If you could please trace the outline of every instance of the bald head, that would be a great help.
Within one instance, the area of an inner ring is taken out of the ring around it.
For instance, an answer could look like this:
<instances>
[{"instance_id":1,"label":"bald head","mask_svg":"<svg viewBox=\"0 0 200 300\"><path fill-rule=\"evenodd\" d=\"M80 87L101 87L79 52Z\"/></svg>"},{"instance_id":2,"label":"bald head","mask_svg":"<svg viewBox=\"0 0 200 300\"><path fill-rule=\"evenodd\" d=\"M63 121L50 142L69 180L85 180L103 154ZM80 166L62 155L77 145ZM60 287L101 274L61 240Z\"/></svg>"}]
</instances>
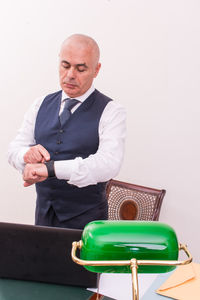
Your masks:
<instances>
[{"instance_id":1,"label":"bald head","mask_svg":"<svg viewBox=\"0 0 200 300\"><path fill-rule=\"evenodd\" d=\"M101 66L99 62L99 58L100 54L99 48L95 40L88 36L81 34L74 34L66 39L61 46L60 55L59 73L60 75L60 84L62 88L69 97L78 97L84 94L91 87L93 80L97 75Z\"/></svg>"},{"instance_id":2,"label":"bald head","mask_svg":"<svg viewBox=\"0 0 200 300\"><path fill-rule=\"evenodd\" d=\"M70 45L73 45L78 48L86 49L90 52L95 64L96 64L99 62L100 54L100 50L98 45L96 41L92 38L86 35L80 34L73 34L63 41L61 48L61 51Z\"/></svg>"}]
</instances>

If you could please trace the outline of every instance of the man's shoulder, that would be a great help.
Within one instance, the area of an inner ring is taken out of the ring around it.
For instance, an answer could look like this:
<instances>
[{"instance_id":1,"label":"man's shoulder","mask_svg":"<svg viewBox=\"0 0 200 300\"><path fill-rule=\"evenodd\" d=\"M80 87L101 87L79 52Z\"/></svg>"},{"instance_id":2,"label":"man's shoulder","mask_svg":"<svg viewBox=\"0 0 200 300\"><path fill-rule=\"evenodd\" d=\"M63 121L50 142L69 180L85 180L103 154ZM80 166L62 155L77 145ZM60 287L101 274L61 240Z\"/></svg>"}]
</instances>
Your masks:
<instances>
[{"instance_id":1,"label":"man's shoulder","mask_svg":"<svg viewBox=\"0 0 200 300\"><path fill-rule=\"evenodd\" d=\"M46 99L50 99L54 98L58 96L61 96L62 92L62 90L60 90L49 94L44 97L44 101Z\"/></svg>"},{"instance_id":2,"label":"man's shoulder","mask_svg":"<svg viewBox=\"0 0 200 300\"><path fill-rule=\"evenodd\" d=\"M38 111L40 109L41 105L47 101L49 101L57 97L61 97L61 95L62 91L56 91L58 92L51 93L47 95L43 95L35 99L35 100L32 104L30 108L32 110Z\"/></svg>"},{"instance_id":3,"label":"man's shoulder","mask_svg":"<svg viewBox=\"0 0 200 300\"><path fill-rule=\"evenodd\" d=\"M106 95L99 91L100 90L95 89L94 93L97 95L95 96L103 99L107 101L108 102L112 101L114 100L110 97Z\"/></svg>"},{"instance_id":4,"label":"man's shoulder","mask_svg":"<svg viewBox=\"0 0 200 300\"><path fill-rule=\"evenodd\" d=\"M114 108L120 109L124 110L125 109L124 107L120 102L120 101L115 99L115 100L112 98L108 96L97 90L94 91L96 92L98 96L103 98L109 102L109 107Z\"/></svg>"}]
</instances>

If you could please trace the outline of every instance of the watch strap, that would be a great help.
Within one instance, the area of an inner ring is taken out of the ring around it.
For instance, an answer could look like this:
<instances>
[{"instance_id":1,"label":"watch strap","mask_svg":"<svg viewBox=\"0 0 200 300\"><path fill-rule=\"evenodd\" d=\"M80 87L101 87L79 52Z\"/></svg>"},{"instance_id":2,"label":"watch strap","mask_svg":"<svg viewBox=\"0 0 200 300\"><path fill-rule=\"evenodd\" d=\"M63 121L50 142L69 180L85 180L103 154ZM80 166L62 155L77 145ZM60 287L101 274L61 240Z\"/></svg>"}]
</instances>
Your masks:
<instances>
[{"instance_id":1,"label":"watch strap","mask_svg":"<svg viewBox=\"0 0 200 300\"><path fill-rule=\"evenodd\" d=\"M46 165L48 173L48 177L55 177L55 175L54 162L55 161L51 160L43 163Z\"/></svg>"}]
</instances>

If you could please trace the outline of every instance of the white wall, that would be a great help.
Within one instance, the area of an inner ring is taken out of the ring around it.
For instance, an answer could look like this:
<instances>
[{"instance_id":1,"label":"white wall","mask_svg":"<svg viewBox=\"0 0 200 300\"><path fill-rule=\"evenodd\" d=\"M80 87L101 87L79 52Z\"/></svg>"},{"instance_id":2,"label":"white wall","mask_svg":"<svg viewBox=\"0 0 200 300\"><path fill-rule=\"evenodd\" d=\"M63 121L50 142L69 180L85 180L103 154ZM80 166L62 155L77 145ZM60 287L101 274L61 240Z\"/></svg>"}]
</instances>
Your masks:
<instances>
[{"instance_id":1,"label":"white wall","mask_svg":"<svg viewBox=\"0 0 200 300\"><path fill-rule=\"evenodd\" d=\"M200 163L199 123L200 43L200 2L192 0L139 0L109 0L14 0L0 1L0 35L1 39L0 56L1 67L0 71L1 145L1 180L0 221L24 223L32 224L34 220L35 192L33 187L25 189L20 175L8 165L6 158L7 147L21 123L25 111L36 97L58 89L57 58L60 45L64 38L73 33L83 33L93 36L98 42L102 50L102 69L96 81L96 87L109 96L121 101L127 109L128 117L128 131L126 153L124 163L118 179L167 190L162 209L160 220L168 223L175 228L180 241L188 244L196 260L200 259L198 248L200 243L199 230L200 225L199 216L200 206L199 177Z\"/></svg>"}]
</instances>

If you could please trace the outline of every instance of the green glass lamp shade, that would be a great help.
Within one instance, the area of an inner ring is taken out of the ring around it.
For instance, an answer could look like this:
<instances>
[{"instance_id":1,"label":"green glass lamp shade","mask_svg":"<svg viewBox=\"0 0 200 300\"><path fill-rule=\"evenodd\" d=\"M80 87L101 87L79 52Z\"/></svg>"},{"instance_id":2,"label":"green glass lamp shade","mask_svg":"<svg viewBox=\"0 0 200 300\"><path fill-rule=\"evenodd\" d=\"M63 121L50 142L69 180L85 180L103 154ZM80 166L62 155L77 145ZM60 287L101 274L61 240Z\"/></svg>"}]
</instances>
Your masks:
<instances>
[{"instance_id":1,"label":"green glass lamp shade","mask_svg":"<svg viewBox=\"0 0 200 300\"><path fill-rule=\"evenodd\" d=\"M133 258L140 260L177 260L179 249L176 234L170 226L159 222L147 221L95 221L88 224L84 229L82 236L82 246L80 254L81 259L91 261L129 260ZM85 266L89 271L103 273L131 273L130 266ZM173 270L176 267L172 266L138 265L138 273L161 273Z\"/></svg>"}]
</instances>

